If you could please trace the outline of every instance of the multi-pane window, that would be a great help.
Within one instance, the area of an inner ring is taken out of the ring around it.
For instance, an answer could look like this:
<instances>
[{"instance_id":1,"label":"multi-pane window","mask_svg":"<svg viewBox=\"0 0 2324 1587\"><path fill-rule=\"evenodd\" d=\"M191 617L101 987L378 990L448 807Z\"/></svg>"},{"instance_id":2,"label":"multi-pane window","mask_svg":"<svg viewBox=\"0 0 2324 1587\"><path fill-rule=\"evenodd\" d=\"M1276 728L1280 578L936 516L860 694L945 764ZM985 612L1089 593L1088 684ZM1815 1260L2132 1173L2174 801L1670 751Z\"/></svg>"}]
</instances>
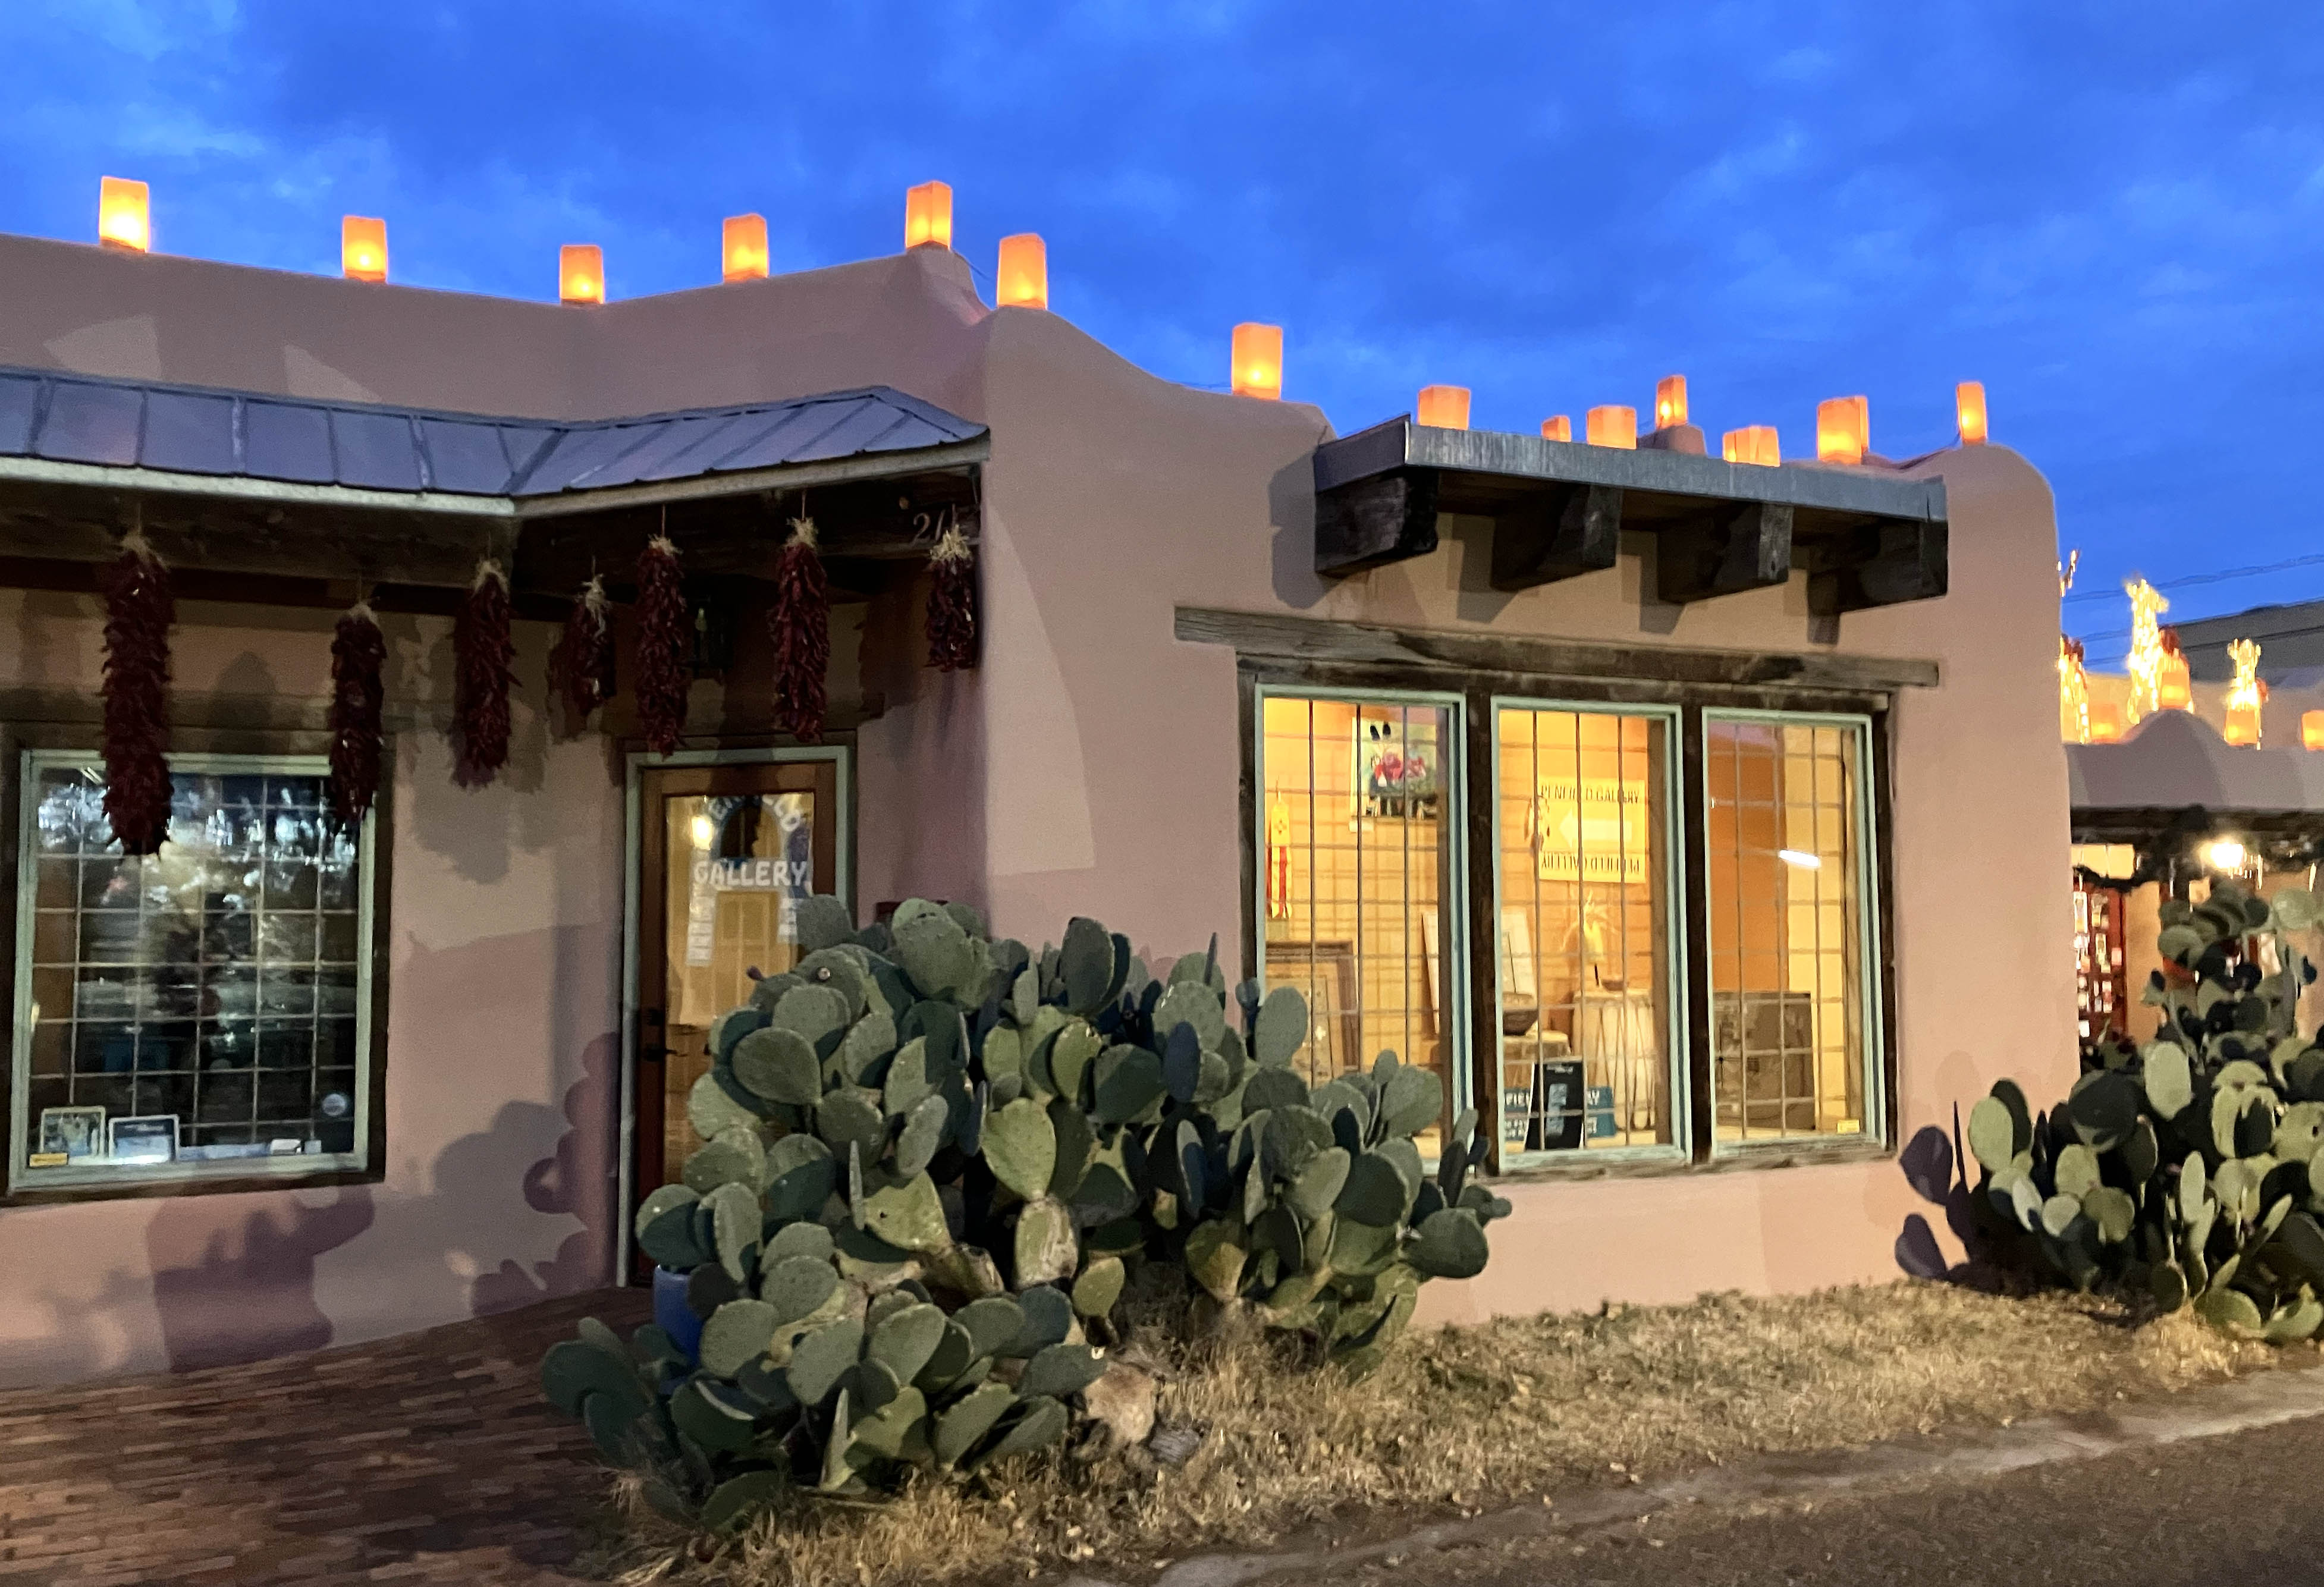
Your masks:
<instances>
[{"instance_id":1,"label":"multi-pane window","mask_svg":"<svg viewBox=\"0 0 2324 1587\"><path fill-rule=\"evenodd\" d=\"M1860 1138L1882 1132L1877 900L1871 852L1871 718L1863 715L1494 696L1347 696L1291 685L1261 687L1255 819L1260 896L1254 900L1266 983L1299 987L1314 1014L1305 1062L1317 1083L1388 1047L1445 1075L1450 1107L1477 1106L1507 1165L1712 1155L1766 1142ZM1468 720L1489 721L1475 778L1465 764ZM1493 842L1471 870L1461 836L1475 823ZM1470 986L1483 1001L1469 1028Z\"/></svg>"},{"instance_id":2,"label":"multi-pane window","mask_svg":"<svg viewBox=\"0 0 2324 1587\"><path fill-rule=\"evenodd\" d=\"M1704 726L1716 1130L1722 1141L1865 1132L1867 1029L1865 902L1860 887L1863 729L1849 720L1707 714Z\"/></svg>"},{"instance_id":3,"label":"multi-pane window","mask_svg":"<svg viewBox=\"0 0 2324 1587\"><path fill-rule=\"evenodd\" d=\"M370 829L346 830L326 810L326 764L313 758L189 757L171 761L172 806L167 839L154 856L124 857L105 818L102 762L83 752L30 752L23 757L9 1182L16 1192L184 1178L344 1172L366 1167L370 1104Z\"/></svg>"},{"instance_id":4,"label":"multi-pane window","mask_svg":"<svg viewBox=\"0 0 2324 1587\"><path fill-rule=\"evenodd\" d=\"M1670 939L1671 753L1676 714L1501 705L1497 706L1500 1058L1500 1121L1505 1154L1663 1146L1673 1144L1673 946Z\"/></svg>"},{"instance_id":5,"label":"multi-pane window","mask_svg":"<svg viewBox=\"0 0 2324 1587\"><path fill-rule=\"evenodd\" d=\"M1309 1040L1299 1057L1311 1085L1371 1064L1382 1049L1440 1074L1449 1107L1455 1105L1454 1055L1458 1047L1455 863L1462 807L1448 759L1457 747L1458 712L1443 705L1269 695L1263 702L1259 780L1265 857L1260 914L1266 982L1299 988L1314 1019ZM1434 1128L1417 1138L1424 1153L1434 1156L1441 1134Z\"/></svg>"}]
</instances>

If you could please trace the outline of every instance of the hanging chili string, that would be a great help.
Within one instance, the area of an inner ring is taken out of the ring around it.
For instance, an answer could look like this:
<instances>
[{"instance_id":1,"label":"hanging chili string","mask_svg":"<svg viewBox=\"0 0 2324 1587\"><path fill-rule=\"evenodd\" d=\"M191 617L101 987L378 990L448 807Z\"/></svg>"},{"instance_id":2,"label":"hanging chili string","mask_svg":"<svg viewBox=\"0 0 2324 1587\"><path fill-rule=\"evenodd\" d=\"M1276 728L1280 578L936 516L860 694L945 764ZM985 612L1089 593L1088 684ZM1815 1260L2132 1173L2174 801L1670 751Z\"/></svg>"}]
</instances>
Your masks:
<instances>
[{"instance_id":1,"label":"hanging chili string","mask_svg":"<svg viewBox=\"0 0 2324 1587\"><path fill-rule=\"evenodd\" d=\"M331 649L333 693L327 719L330 735L328 795L335 817L349 829L359 825L374 802L382 778L383 735L383 668L386 656L386 641L368 604L360 600L338 619Z\"/></svg>"},{"instance_id":2,"label":"hanging chili string","mask_svg":"<svg viewBox=\"0 0 2324 1587\"><path fill-rule=\"evenodd\" d=\"M592 711L611 698L614 691L614 648L610 604L601 577L594 577L575 599L552 664L558 686L566 698L573 731L578 732Z\"/></svg>"},{"instance_id":3,"label":"hanging chili string","mask_svg":"<svg viewBox=\"0 0 2324 1587\"><path fill-rule=\"evenodd\" d=\"M952 671L974 666L977 643L977 623L974 551L954 521L945 530L929 554L932 584L927 613L927 636L930 666L940 671Z\"/></svg>"},{"instance_id":4,"label":"hanging chili string","mask_svg":"<svg viewBox=\"0 0 2324 1587\"><path fill-rule=\"evenodd\" d=\"M455 780L466 788L489 784L506 762L511 733L510 690L512 679L513 648L510 596L505 576L496 560L484 560L456 617L454 641L456 668Z\"/></svg>"},{"instance_id":5,"label":"hanging chili string","mask_svg":"<svg viewBox=\"0 0 2324 1587\"><path fill-rule=\"evenodd\" d=\"M166 754L169 734L170 631L174 623L174 598L167 569L139 531L124 536L121 555L103 577L102 590L106 608L103 688L103 746L106 781L103 805L113 831L126 853L143 855L157 852L167 834L171 793Z\"/></svg>"},{"instance_id":6,"label":"hanging chili string","mask_svg":"<svg viewBox=\"0 0 2324 1587\"><path fill-rule=\"evenodd\" d=\"M826 678L830 650L827 580L817 549L816 532L811 517L791 519L792 535L779 556L770 626L775 645L775 714L778 725L802 743L817 743L821 738L826 706Z\"/></svg>"},{"instance_id":7,"label":"hanging chili string","mask_svg":"<svg viewBox=\"0 0 2324 1587\"><path fill-rule=\"evenodd\" d=\"M678 552L667 535L657 535L650 541L638 564L639 632L636 691L639 718L649 746L654 752L666 754L677 747L684 730L693 641Z\"/></svg>"}]
</instances>

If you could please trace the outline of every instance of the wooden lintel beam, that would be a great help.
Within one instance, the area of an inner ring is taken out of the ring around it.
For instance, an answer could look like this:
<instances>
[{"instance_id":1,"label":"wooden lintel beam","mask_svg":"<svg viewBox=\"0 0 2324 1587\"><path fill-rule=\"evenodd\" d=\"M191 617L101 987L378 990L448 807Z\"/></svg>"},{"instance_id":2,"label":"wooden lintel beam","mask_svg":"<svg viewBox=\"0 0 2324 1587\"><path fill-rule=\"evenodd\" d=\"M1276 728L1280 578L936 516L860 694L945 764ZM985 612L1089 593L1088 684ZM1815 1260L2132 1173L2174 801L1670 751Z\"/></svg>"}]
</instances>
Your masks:
<instances>
[{"instance_id":1,"label":"wooden lintel beam","mask_svg":"<svg viewBox=\"0 0 2324 1587\"><path fill-rule=\"evenodd\" d=\"M1618 560L1623 498L1621 488L1591 484L1552 487L1495 516L1492 538L1490 584L1495 590L1516 591L1612 567Z\"/></svg>"},{"instance_id":2,"label":"wooden lintel beam","mask_svg":"<svg viewBox=\"0 0 2324 1587\"><path fill-rule=\"evenodd\" d=\"M1783 585L1788 578L1792 565L1793 508L1789 503L1751 503L1712 512L1663 529L1657 537L1657 595L1664 604L1680 604L1749 589Z\"/></svg>"},{"instance_id":3,"label":"wooden lintel beam","mask_svg":"<svg viewBox=\"0 0 2324 1587\"><path fill-rule=\"evenodd\" d=\"M1821 548L1809 584L1810 610L1821 616L1942 596L1949 587L1948 524L1941 521L1886 521L1846 531Z\"/></svg>"},{"instance_id":4,"label":"wooden lintel beam","mask_svg":"<svg viewBox=\"0 0 2324 1587\"><path fill-rule=\"evenodd\" d=\"M1437 548L1437 480L1433 470L1397 470L1319 492L1315 503L1314 564L1318 577L1336 578L1395 561L1428 554Z\"/></svg>"}]
</instances>

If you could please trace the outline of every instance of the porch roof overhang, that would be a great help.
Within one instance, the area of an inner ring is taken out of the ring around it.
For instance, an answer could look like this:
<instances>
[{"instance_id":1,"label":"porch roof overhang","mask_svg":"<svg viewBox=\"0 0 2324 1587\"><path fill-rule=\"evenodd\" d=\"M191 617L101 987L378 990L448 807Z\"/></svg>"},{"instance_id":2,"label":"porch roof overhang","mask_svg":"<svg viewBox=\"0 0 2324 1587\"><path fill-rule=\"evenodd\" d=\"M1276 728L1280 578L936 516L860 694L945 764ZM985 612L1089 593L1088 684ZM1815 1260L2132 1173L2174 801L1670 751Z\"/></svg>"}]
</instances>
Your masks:
<instances>
[{"instance_id":1,"label":"porch roof overhang","mask_svg":"<svg viewBox=\"0 0 2324 1587\"><path fill-rule=\"evenodd\" d=\"M974 475L990 452L986 429L888 387L605 420L559 422L303 399L0 368L0 583L70 585L117 554L120 533L135 524L173 566L196 575L231 577L252 590L310 582L464 590L484 556L509 565L517 593L566 595L594 568L624 570L648 534L666 528L694 570L747 577L764 572L804 494L843 588L848 565L923 556L935 521L951 512L973 538Z\"/></svg>"},{"instance_id":2,"label":"porch roof overhang","mask_svg":"<svg viewBox=\"0 0 2324 1587\"><path fill-rule=\"evenodd\" d=\"M1512 434L1420 426L1406 415L1318 447L1313 458L1316 494L1315 569L1334 577L1434 550L1439 512L1474 514L1493 519L1491 585L1517 591L1614 566L1625 531L1655 537L1656 595L1674 604L1784 582L1795 566L1808 571L1811 609L1824 615L1941 595L1947 588L1947 501L1941 479L1908 477L1879 466L1754 466L1649 445L1630 450Z\"/></svg>"},{"instance_id":3,"label":"porch roof overhang","mask_svg":"<svg viewBox=\"0 0 2324 1587\"><path fill-rule=\"evenodd\" d=\"M2209 724L2188 711L2172 710L2149 715L2120 743L2066 744L2073 826L2077 839L2087 842L2130 841L2136 834L2181 822L2189 810L2200 810L2225 826L2311 831L2324 836L2324 755L2300 747L2230 746Z\"/></svg>"}]
</instances>

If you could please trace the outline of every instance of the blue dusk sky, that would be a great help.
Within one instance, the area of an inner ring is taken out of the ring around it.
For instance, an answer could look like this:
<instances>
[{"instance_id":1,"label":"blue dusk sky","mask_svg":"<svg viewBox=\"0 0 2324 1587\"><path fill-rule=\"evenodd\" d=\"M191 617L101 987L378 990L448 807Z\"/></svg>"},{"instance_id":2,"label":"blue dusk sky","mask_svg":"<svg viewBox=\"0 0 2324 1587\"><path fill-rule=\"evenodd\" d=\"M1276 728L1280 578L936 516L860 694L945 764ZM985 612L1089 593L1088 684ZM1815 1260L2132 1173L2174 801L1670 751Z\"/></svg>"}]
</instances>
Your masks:
<instances>
[{"instance_id":1,"label":"blue dusk sky","mask_svg":"<svg viewBox=\"0 0 2324 1587\"><path fill-rule=\"evenodd\" d=\"M1231 324L1254 318L1286 326L1287 396L1319 403L1343 432L1406 410L1425 383L1472 387L1476 426L1532 432L1544 416L1616 401L1649 411L1656 376L1683 371L1706 430L1773 422L1789 457L1810 453L1818 398L1867 393L1875 450L1904 457L1950 441L1954 382L1986 383L1995 438L2022 449L2054 484L2062 542L2083 555L2070 623L2110 661L2126 619L2119 579L2138 569L2172 591L2174 618L2324 595L2310 460L2324 417L2324 33L2306 7L2115 3L1594 5L926 4L566 0L8 0L0 5L0 230L88 240L100 173L150 180L161 250L293 270L335 272L340 214L384 215L401 282L550 298L559 243L600 242L616 297L715 280L721 217L763 212L779 271L894 251L908 184L941 178L956 191L956 245L989 284L996 240L1028 229L1047 238L1053 308L1160 376L1222 386ZM2310 557L2274 574L2173 582Z\"/></svg>"}]
</instances>

